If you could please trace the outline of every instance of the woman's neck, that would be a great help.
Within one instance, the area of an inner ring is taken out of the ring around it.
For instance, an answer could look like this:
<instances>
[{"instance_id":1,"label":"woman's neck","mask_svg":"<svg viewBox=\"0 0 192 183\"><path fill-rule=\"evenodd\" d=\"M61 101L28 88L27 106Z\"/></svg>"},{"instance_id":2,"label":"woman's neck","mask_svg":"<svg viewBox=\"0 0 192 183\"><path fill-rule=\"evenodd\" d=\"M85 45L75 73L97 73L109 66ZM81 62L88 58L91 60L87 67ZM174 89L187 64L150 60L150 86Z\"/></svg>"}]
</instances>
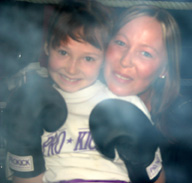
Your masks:
<instances>
[{"instance_id":1,"label":"woman's neck","mask_svg":"<svg viewBox=\"0 0 192 183\"><path fill-rule=\"evenodd\" d=\"M151 101L152 91L150 90L148 90L138 95L144 103L149 111L150 113L151 109Z\"/></svg>"}]
</instances>

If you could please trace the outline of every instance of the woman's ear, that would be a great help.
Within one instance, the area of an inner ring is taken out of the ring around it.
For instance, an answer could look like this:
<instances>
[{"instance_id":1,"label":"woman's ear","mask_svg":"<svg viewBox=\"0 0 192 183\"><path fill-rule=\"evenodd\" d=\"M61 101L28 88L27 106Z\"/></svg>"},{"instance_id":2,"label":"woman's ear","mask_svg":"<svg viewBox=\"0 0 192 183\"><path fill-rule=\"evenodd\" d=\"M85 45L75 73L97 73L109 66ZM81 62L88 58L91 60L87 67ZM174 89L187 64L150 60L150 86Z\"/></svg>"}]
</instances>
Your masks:
<instances>
[{"instance_id":1,"label":"woman's ear","mask_svg":"<svg viewBox=\"0 0 192 183\"><path fill-rule=\"evenodd\" d=\"M163 78L162 79L166 78L167 72L167 67L165 65L162 69L162 71L160 75L159 74L159 78Z\"/></svg>"},{"instance_id":2,"label":"woman's ear","mask_svg":"<svg viewBox=\"0 0 192 183\"><path fill-rule=\"evenodd\" d=\"M49 54L48 43L46 41L44 45L44 50L46 55L49 56Z\"/></svg>"}]
</instances>

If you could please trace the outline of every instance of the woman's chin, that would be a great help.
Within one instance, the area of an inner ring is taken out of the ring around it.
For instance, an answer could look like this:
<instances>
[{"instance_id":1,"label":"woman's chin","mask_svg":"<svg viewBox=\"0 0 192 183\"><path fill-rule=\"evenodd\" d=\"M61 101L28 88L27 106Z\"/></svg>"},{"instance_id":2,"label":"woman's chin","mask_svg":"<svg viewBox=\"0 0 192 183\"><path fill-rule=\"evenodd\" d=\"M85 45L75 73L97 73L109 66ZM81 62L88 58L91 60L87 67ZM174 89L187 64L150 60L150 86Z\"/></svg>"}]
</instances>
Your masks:
<instances>
[{"instance_id":1,"label":"woman's chin","mask_svg":"<svg viewBox=\"0 0 192 183\"><path fill-rule=\"evenodd\" d=\"M126 96L131 95L133 94L129 91L119 87L115 86L108 86L110 91L116 95L121 96Z\"/></svg>"}]
</instances>

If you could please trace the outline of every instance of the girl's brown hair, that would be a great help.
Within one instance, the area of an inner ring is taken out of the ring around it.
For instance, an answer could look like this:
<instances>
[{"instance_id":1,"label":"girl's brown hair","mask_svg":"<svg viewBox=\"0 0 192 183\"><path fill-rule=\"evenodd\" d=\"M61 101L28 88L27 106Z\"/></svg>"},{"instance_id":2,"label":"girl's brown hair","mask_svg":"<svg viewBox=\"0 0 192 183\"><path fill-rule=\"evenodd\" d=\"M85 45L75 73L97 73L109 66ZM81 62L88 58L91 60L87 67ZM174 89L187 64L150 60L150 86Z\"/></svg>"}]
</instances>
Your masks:
<instances>
[{"instance_id":1,"label":"girl's brown hair","mask_svg":"<svg viewBox=\"0 0 192 183\"><path fill-rule=\"evenodd\" d=\"M48 33L47 42L48 46L52 46L54 48L60 45L61 41L66 42L69 37L77 41L83 41L87 42L100 49L105 49L107 45L109 32L111 28L111 24L109 14L110 11L109 8L105 7L101 4L95 1L83 0L85 1L75 0L71 0L69 1L65 1L65 3L59 6L59 8L55 7L55 15L51 24L50 23L50 28Z\"/></svg>"}]
</instances>

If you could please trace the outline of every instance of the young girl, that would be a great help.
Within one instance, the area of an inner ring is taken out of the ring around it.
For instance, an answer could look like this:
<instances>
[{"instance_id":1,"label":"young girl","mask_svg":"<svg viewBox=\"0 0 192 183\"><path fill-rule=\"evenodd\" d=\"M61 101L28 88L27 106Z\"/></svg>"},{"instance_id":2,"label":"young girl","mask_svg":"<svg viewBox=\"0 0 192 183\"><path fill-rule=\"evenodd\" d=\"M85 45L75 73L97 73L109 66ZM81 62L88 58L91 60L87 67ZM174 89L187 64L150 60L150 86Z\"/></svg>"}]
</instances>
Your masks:
<instances>
[{"instance_id":1,"label":"young girl","mask_svg":"<svg viewBox=\"0 0 192 183\"><path fill-rule=\"evenodd\" d=\"M56 133L47 133L46 131L42 137L42 145L47 168L43 178L44 182L56 182L60 181L91 182L97 181L104 182L124 182L129 181L126 169L122 161L119 157L114 161L104 158L100 153L95 150L95 146L91 137L88 122L89 115L94 106L102 100L109 97L115 97L97 79L101 67L108 38L109 27L110 28L106 13L102 11L101 7L97 9L97 5L92 4L89 6L69 7L61 12L55 22L53 27L50 32L45 48L46 53L49 57L48 68L50 75L54 81L56 89L62 94L67 104L68 112L68 118L65 124ZM140 99L135 96L123 98L135 104L148 114Z\"/></svg>"}]
</instances>

